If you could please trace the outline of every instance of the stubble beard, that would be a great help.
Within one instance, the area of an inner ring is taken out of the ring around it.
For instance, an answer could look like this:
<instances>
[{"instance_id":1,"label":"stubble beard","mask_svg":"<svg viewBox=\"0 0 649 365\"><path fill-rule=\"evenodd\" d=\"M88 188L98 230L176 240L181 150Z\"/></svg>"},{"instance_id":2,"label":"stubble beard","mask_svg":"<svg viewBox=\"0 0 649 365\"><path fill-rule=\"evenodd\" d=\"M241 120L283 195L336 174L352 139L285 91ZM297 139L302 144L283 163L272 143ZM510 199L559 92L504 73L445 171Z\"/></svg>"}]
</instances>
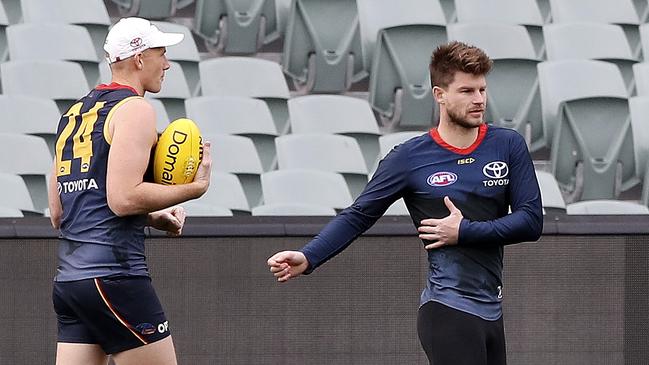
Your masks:
<instances>
[{"instance_id":1,"label":"stubble beard","mask_svg":"<svg viewBox=\"0 0 649 365\"><path fill-rule=\"evenodd\" d=\"M447 113L450 123L466 129L472 129L481 126L484 122L482 119L476 122L470 120L465 116L459 114L452 110L447 110Z\"/></svg>"}]
</instances>

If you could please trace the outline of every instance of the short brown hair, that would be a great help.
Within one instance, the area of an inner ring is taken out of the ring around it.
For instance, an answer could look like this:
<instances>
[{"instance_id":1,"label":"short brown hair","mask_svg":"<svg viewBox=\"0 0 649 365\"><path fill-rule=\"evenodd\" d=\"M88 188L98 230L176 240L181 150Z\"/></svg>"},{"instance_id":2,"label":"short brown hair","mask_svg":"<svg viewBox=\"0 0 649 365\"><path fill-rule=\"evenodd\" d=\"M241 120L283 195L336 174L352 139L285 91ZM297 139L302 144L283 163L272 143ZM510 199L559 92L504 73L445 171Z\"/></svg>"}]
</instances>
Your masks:
<instances>
[{"instance_id":1,"label":"short brown hair","mask_svg":"<svg viewBox=\"0 0 649 365\"><path fill-rule=\"evenodd\" d=\"M475 75L486 75L491 69L493 62L480 48L457 41L453 41L446 44L441 45L434 50L429 67L432 86L438 86L444 88L453 82L454 75L458 71Z\"/></svg>"}]
</instances>

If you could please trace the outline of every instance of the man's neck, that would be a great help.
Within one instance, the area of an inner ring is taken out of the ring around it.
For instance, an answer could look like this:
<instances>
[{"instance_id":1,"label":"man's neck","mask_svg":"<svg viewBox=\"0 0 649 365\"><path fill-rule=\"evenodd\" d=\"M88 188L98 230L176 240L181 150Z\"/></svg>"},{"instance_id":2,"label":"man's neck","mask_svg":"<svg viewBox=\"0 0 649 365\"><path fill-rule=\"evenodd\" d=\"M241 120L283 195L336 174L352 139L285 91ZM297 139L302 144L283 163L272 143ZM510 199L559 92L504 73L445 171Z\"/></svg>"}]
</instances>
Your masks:
<instances>
[{"instance_id":1,"label":"man's neck","mask_svg":"<svg viewBox=\"0 0 649 365\"><path fill-rule=\"evenodd\" d=\"M463 149L472 145L477 139L479 131L479 127L465 128L447 120L440 120L437 130L440 136L445 142L454 147Z\"/></svg>"}]
</instances>

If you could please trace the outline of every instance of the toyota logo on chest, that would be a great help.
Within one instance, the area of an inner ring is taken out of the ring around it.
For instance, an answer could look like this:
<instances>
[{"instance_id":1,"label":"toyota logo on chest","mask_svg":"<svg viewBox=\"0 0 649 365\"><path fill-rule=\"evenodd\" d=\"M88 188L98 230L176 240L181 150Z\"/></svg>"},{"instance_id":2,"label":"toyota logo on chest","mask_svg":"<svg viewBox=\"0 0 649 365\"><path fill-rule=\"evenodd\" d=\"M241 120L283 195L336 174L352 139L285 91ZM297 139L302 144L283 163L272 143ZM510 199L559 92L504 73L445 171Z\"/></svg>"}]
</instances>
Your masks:
<instances>
[{"instance_id":1,"label":"toyota logo on chest","mask_svg":"<svg viewBox=\"0 0 649 365\"><path fill-rule=\"evenodd\" d=\"M483 174L491 180L484 180L483 183L485 187L501 186L505 186L509 184L509 179L507 178L509 171L507 163L500 161L493 161L483 166Z\"/></svg>"}]
</instances>

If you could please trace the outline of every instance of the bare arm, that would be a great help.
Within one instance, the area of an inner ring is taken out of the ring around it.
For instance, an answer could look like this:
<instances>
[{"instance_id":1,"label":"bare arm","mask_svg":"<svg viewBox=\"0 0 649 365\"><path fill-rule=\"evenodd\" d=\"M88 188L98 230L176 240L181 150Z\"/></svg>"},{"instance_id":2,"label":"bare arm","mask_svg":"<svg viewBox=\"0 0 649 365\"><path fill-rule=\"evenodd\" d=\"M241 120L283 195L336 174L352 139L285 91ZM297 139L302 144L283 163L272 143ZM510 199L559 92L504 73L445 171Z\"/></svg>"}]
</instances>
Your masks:
<instances>
[{"instance_id":1,"label":"bare arm","mask_svg":"<svg viewBox=\"0 0 649 365\"><path fill-rule=\"evenodd\" d=\"M211 160L209 152L209 143L204 148L204 158L192 183L180 185L166 185L144 182L143 177L147 168L151 150L157 141L154 110L150 104L143 99L135 99L125 103L115 111L110 121L109 132L112 137L112 141L108 159L107 182L107 196L109 208L117 215L122 216L149 213L164 209L182 202L199 197L207 190L209 183Z\"/></svg>"},{"instance_id":2,"label":"bare arm","mask_svg":"<svg viewBox=\"0 0 649 365\"><path fill-rule=\"evenodd\" d=\"M56 162L54 162L49 181L48 182L48 203L50 214L50 218L53 228L59 229L62 215L62 207L59 194L58 195L57 181L57 177Z\"/></svg>"}]
</instances>

